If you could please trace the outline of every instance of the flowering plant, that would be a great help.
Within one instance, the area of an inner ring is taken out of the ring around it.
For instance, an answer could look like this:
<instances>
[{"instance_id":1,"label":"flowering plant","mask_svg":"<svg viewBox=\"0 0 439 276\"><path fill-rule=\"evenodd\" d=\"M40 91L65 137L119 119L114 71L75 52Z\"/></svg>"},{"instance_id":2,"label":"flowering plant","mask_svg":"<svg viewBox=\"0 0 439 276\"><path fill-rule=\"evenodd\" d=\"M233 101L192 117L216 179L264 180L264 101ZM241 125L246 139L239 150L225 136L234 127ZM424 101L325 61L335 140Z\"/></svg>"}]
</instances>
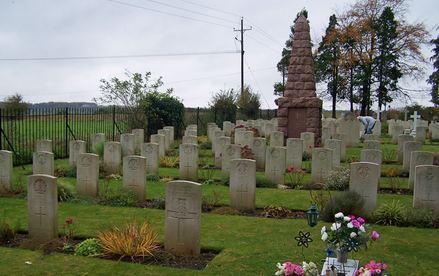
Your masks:
<instances>
[{"instance_id":1,"label":"flowering plant","mask_svg":"<svg viewBox=\"0 0 439 276\"><path fill-rule=\"evenodd\" d=\"M386 271L388 266L384 263L374 262L376 261L372 260L370 262L363 267L359 268L355 273L355 276L382 276L389 275Z\"/></svg>"},{"instance_id":2,"label":"flowering plant","mask_svg":"<svg viewBox=\"0 0 439 276\"><path fill-rule=\"evenodd\" d=\"M285 183L292 188L296 187L301 188L302 186L305 175L305 172L301 169L303 168L297 168L291 165L292 166L288 166L286 175L289 181Z\"/></svg>"},{"instance_id":3,"label":"flowering plant","mask_svg":"<svg viewBox=\"0 0 439 276\"><path fill-rule=\"evenodd\" d=\"M328 244L329 247L334 248L338 250L349 252L353 251L357 252L361 246L367 247L367 242L370 240L376 241L379 237L379 232L373 231L369 236L366 232L365 221L363 218L352 215L345 216L343 213L339 212L340 213L335 214L335 221L328 230L324 225L321 230L321 239Z\"/></svg>"},{"instance_id":4,"label":"flowering plant","mask_svg":"<svg viewBox=\"0 0 439 276\"><path fill-rule=\"evenodd\" d=\"M282 263L284 264L277 263L277 269L278 269L275 274L275 275L290 276L317 276L319 273L318 269L315 263L311 262L307 263L303 261L302 266L289 262Z\"/></svg>"}]
</instances>

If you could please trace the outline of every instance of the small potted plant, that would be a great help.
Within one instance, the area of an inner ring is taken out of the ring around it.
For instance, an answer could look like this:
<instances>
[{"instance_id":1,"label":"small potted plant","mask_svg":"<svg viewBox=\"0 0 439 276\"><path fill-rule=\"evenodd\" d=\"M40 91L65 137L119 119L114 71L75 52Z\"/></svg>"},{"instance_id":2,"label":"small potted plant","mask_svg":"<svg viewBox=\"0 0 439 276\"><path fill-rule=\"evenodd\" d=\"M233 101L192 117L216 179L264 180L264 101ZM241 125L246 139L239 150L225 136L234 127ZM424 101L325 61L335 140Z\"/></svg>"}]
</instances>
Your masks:
<instances>
[{"instance_id":1,"label":"small potted plant","mask_svg":"<svg viewBox=\"0 0 439 276\"><path fill-rule=\"evenodd\" d=\"M321 239L327 243L328 247L336 251L337 255L337 261L340 263L347 263L347 254L352 251L356 252L363 247L367 247L367 245L370 240L374 241L379 238L379 232L374 231L370 234L366 233L365 219L351 215L346 216L340 212L335 215L335 221L328 230L324 225L321 230Z\"/></svg>"}]
</instances>

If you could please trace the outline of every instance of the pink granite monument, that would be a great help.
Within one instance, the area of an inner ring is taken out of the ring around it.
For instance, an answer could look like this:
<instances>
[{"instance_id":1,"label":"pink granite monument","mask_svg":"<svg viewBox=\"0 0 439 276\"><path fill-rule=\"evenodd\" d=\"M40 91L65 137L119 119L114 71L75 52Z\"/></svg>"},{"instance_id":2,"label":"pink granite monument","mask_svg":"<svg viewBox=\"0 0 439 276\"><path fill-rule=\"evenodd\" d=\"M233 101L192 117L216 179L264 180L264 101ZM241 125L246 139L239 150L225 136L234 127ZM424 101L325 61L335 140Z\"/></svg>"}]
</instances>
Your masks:
<instances>
[{"instance_id":1,"label":"pink granite monument","mask_svg":"<svg viewBox=\"0 0 439 276\"><path fill-rule=\"evenodd\" d=\"M305 132L311 132L315 133L315 146L321 146L321 129L322 101L316 95L315 77L310 37L310 28L307 20L304 16L300 16L295 23L295 31L293 39L290 64L288 68L288 77L284 97L277 99L278 109L277 113L279 130L284 132L285 136L289 138L300 138L300 133Z\"/></svg>"}]
</instances>

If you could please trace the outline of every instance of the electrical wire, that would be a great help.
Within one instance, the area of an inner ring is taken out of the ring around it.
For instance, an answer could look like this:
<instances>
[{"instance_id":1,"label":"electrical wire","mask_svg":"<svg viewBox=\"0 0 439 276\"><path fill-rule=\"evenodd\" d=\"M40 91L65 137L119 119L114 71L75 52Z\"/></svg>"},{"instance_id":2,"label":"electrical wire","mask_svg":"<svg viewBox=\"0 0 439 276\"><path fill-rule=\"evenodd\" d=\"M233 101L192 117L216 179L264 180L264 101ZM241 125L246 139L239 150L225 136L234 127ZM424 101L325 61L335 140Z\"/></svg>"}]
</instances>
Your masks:
<instances>
[{"instance_id":1,"label":"electrical wire","mask_svg":"<svg viewBox=\"0 0 439 276\"><path fill-rule=\"evenodd\" d=\"M247 37L251 39L251 40L255 40L254 41L276 53L279 53L280 51L274 49L265 43L257 39L252 36L247 34L246 38Z\"/></svg>"},{"instance_id":2,"label":"electrical wire","mask_svg":"<svg viewBox=\"0 0 439 276\"><path fill-rule=\"evenodd\" d=\"M264 94L263 94L258 81L257 80L249 64L245 58L244 61L245 62L250 73L255 83L257 88L260 92L260 93L264 99L264 100L266 103L268 109L270 109L270 106ZM273 66L272 68L274 68Z\"/></svg>"}]
</instances>

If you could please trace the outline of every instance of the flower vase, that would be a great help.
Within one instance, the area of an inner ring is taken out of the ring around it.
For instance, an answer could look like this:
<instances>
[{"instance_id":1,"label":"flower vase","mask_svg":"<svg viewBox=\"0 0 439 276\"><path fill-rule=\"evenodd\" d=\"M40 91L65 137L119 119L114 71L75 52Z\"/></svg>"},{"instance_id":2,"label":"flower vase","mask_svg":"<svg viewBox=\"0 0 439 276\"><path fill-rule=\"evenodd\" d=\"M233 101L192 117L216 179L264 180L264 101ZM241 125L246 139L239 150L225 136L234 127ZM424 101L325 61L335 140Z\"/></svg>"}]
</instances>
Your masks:
<instances>
[{"instance_id":1,"label":"flower vase","mask_svg":"<svg viewBox=\"0 0 439 276\"><path fill-rule=\"evenodd\" d=\"M337 261L338 263L342 263L342 264L347 262L348 255L348 251L344 249L337 249L336 252L337 257Z\"/></svg>"}]
</instances>

